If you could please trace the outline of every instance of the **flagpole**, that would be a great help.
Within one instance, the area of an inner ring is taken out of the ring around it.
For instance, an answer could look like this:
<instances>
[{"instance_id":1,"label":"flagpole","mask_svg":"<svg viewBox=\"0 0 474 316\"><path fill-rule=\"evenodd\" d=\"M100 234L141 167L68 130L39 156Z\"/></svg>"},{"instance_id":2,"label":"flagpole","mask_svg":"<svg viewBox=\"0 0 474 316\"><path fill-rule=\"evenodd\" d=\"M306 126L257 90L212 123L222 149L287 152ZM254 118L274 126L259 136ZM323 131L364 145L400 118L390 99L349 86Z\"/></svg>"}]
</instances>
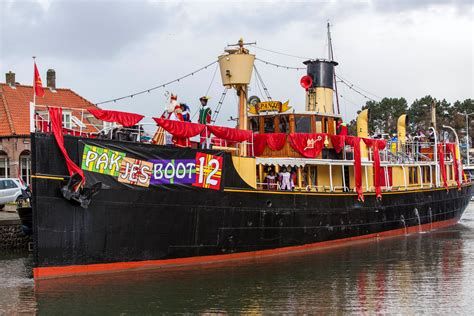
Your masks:
<instances>
[{"instance_id":1,"label":"flagpole","mask_svg":"<svg viewBox=\"0 0 474 316\"><path fill-rule=\"evenodd\" d=\"M33 103L35 109L36 107L36 99L35 84L35 75L34 73L33 86ZM35 62L36 56L32 56L34 63L34 68L35 66Z\"/></svg>"}]
</instances>

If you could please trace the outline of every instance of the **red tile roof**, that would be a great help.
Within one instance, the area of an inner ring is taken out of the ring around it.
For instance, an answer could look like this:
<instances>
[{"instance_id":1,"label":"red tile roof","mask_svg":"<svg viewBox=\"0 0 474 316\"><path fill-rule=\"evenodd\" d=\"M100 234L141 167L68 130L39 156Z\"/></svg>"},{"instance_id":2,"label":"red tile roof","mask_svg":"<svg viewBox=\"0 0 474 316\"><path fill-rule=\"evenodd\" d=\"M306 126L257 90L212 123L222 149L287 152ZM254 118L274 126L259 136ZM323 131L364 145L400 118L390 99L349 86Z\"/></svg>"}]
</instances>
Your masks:
<instances>
[{"instance_id":1,"label":"red tile roof","mask_svg":"<svg viewBox=\"0 0 474 316\"><path fill-rule=\"evenodd\" d=\"M0 83L0 137L5 136L11 136L16 135L25 136L30 134L29 117L29 103L33 101L33 90L32 86L22 85L16 85L12 87L4 83ZM57 88L54 92L45 87L45 93L44 97L37 97L36 104L39 105L70 108L73 109L85 109L96 106L73 91L69 89ZM72 114L81 120L81 110L73 110ZM87 131L92 132L96 131L92 126L88 126ZM38 107L36 111L41 111L42 107ZM86 120L84 120L85 125L90 123Z\"/></svg>"}]
</instances>

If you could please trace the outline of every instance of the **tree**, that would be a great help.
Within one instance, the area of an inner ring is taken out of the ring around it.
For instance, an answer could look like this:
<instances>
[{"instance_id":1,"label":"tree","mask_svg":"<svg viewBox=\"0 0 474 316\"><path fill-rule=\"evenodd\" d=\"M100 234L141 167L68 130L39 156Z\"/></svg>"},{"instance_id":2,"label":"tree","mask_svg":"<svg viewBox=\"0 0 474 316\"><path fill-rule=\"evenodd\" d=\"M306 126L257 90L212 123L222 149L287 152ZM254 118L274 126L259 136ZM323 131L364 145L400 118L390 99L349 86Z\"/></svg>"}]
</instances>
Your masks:
<instances>
[{"instance_id":1,"label":"tree","mask_svg":"<svg viewBox=\"0 0 474 316\"><path fill-rule=\"evenodd\" d=\"M407 112L408 108L406 99L402 98L383 98L380 102L372 101L367 101L365 106L362 107L362 110L369 109L369 129L370 133L390 133L388 134L396 133L397 127L397 121L399 116Z\"/></svg>"}]
</instances>

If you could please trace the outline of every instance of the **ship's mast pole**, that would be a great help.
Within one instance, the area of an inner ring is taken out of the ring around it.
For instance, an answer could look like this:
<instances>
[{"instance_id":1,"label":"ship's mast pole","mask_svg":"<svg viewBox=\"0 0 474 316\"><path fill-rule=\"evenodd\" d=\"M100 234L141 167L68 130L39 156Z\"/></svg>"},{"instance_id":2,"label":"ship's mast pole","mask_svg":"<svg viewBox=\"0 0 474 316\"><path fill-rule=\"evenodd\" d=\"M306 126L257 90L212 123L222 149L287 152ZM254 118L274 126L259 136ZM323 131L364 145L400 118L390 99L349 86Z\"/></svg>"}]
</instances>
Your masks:
<instances>
[{"instance_id":1,"label":"ship's mast pole","mask_svg":"<svg viewBox=\"0 0 474 316\"><path fill-rule=\"evenodd\" d=\"M330 61L333 61L334 60L334 56L333 51L332 42L330 30L330 24L328 21L327 26L328 46L328 57ZM337 113L340 114L339 100L338 93L336 77L335 69L334 71L334 79L333 77L334 83L335 93L336 97ZM334 103L333 105L333 113L334 111Z\"/></svg>"}]
</instances>

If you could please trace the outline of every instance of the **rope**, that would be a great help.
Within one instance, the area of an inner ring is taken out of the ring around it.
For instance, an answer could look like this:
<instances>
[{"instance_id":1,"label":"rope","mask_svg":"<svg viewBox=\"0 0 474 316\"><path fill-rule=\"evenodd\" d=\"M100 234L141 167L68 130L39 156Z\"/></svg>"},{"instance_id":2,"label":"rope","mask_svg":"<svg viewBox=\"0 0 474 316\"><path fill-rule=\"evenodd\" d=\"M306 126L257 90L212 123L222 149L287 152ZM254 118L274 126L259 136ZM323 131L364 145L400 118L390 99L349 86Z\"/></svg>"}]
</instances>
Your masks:
<instances>
[{"instance_id":1,"label":"rope","mask_svg":"<svg viewBox=\"0 0 474 316\"><path fill-rule=\"evenodd\" d=\"M272 99L267 88L264 83L262 78L255 65L254 64L254 69L258 79L259 79L261 83L267 98L267 99L271 101Z\"/></svg>"},{"instance_id":2,"label":"rope","mask_svg":"<svg viewBox=\"0 0 474 316\"><path fill-rule=\"evenodd\" d=\"M278 68L282 68L290 70L290 69L297 70L306 70L306 67L296 67L283 65L274 63L257 58L254 58L258 61L264 63L268 65L270 65L274 66Z\"/></svg>"},{"instance_id":3,"label":"rope","mask_svg":"<svg viewBox=\"0 0 474 316\"><path fill-rule=\"evenodd\" d=\"M374 99L361 92L355 88L354 87L355 85L349 83L343 80L340 76L336 75L336 76L339 80L339 82L340 82L347 86L347 87L363 97L367 99L372 101L376 102L378 101Z\"/></svg>"},{"instance_id":4,"label":"rope","mask_svg":"<svg viewBox=\"0 0 474 316\"><path fill-rule=\"evenodd\" d=\"M257 46L258 45L253 45L251 46L261 50L277 54L285 56L292 57L300 59L304 59L307 60L312 59L312 58L295 55L290 54L273 50Z\"/></svg>"},{"instance_id":5,"label":"rope","mask_svg":"<svg viewBox=\"0 0 474 316\"><path fill-rule=\"evenodd\" d=\"M216 109L214 113L213 112L214 118L211 118L211 123L215 123L216 121L221 108L224 100L226 96L226 94L228 90L228 88L224 88L224 90L216 107Z\"/></svg>"},{"instance_id":6,"label":"rope","mask_svg":"<svg viewBox=\"0 0 474 316\"><path fill-rule=\"evenodd\" d=\"M192 72L180 77L165 83L152 87L148 89L144 90L131 94L117 98L112 99L95 103L95 105L98 105L117 101L128 98L132 98L135 96L143 94L160 88L164 88L166 86L179 81L188 77L192 76L197 73L201 71L206 69L216 63L217 63L217 61L213 61L213 62L206 65Z\"/></svg>"}]
</instances>

